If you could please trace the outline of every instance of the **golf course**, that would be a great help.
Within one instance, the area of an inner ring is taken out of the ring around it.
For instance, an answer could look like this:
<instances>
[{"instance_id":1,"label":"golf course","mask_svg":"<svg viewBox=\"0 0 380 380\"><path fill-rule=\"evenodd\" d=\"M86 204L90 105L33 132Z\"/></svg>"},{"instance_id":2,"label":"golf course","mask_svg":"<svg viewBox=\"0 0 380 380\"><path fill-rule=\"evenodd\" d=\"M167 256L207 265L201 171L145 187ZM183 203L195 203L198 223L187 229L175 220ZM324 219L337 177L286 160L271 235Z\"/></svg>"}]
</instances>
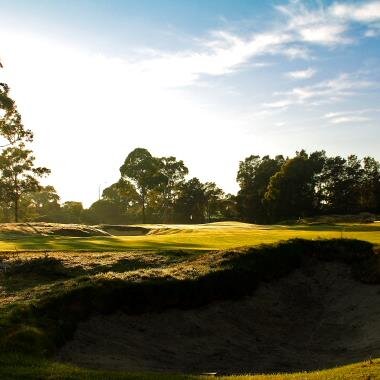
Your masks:
<instances>
[{"instance_id":1,"label":"golf course","mask_svg":"<svg viewBox=\"0 0 380 380\"><path fill-rule=\"evenodd\" d=\"M380 380L380 0L0 0L0 380Z\"/></svg>"},{"instance_id":2,"label":"golf course","mask_svg":"<svg viewBox=\"0 0 380 380\"><path fill-rule=\"evenodd\" d=\"M145 232L137 236L129 236L128 231L124 237L120 231L117 236L109 235L82 237L47 235L41 229L41 233L26 234L18 227L7 227L6 232L0 228L0 235L2 239L0 243L0 250L4 251L21 250L113 250L138 249L153 250L157 249L204 250L216 250L272 243L293 238L314 239L346 238L363 240L380 245L380 222L364 224L347 223L319 225L259 225L237 222L221 222L208 224L188 225L144 225Z\"/></svg>"},{"instance_id":3,"label":"golf course","mask_svg":"<svg viewBox=\"0 0 380 380\"><path fill-rule=\"evenodd\" d=\"M25 223L1 225L0 324L0 377L6 379L206 379L217 377L224 379L380 379L380 302L380 259L379 254L380 226L377 222L365 224L346 223L325 225L258 225L236 222L220 222L200 225L162 225L96 226Z\"/></svg>"}]
</instances>

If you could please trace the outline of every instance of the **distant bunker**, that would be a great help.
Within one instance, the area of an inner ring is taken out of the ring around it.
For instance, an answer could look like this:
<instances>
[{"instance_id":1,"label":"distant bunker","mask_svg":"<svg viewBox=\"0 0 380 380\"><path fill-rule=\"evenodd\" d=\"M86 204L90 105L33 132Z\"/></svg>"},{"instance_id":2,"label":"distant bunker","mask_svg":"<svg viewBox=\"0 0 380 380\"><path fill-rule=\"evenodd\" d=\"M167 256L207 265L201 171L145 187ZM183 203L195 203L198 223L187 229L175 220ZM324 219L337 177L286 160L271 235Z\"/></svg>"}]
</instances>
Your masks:
<instances>
[{"instance_id":1,"label":"distant bunker","mask_svg":"<svg viewBox=\"0 0 380 380\"><path fill-rule=\"evenodd\" d=\"M139 236L148 234L151 230L150 228L143 227L139 226L119 225L114 225L105 224L97 226L100 230L106 231L108 233L112 235L119 236Z\"/></svg>"},{"instance_id":2,"label":"distant bunker","mask_svg":"<svg viewBox=\"0 0 380 380\"><path fill-rule=\"evenodd\" d=\"M236 300L215 301L201 307L185 310L173 307L159 312L151 312L138 315L129 315L119 312L108 315L94 315L89 319L79 324L74 336L61 350L58 355L59 360L91 368L133 371L192 373L196 374L214 372L220 374L265 373L303 371L328 368L380 356L380 284L365 284L354 279L349 266L342 263L310 260L284 277L268 282L262 282L252 295Z\"/></svg>"}]
</instances>

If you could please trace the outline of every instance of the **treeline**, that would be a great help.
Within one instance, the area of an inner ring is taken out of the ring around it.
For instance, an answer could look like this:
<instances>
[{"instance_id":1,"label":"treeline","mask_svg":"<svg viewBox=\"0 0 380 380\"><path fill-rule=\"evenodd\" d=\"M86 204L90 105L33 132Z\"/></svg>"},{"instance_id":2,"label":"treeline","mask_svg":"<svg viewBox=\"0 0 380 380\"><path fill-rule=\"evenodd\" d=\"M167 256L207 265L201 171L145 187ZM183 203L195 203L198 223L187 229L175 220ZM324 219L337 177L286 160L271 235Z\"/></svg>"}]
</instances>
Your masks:
<instances>
[{"instance_id":1,"label":"treeline","mask_svg":"<svg viewBox=\"0 0 380 380\"><path fill-rule=\"evenodd\" d=\"M253 155L240 162L237 178L240 188L236 199L238 213L243 220L259 223L267 223L316 215L337 214L354 214L362 212L380 213L380 163L370 156L360 159L354 155L343 158L339 156L330 157L326 155L325 151L316 151L308 155L303 149L291 158L285 158L280 155L273 158L266 156L262 157Z\"/></svg>"},{"instance_id":2,"label":"treeline","mask_svg":"<svg viewBox=\"0 0 380 380\"><path fill-rule=\"evenodd\" d=\"M71 223L82 223L97 224L101 223L114 224L139 223L198 223L237 218L235 197L225 193L213 182L202 183L198 178L185 179L188 169L182 160L178 160L174 157L154 157L147 149L137 148L129 154L120 169L120 180L103 190L101 199L93 203L88 209L84 209L82 203L73 201L60 204L60 197L52 186L41 187L38 191L24 193L19 202L19 214L21 220L26 220ZM3 204L1 217L3 221L12 221L12 207L7 207Z\"/></svg>"},{"instance_id":3,"label":"treeline","mask_svg":"<svg viewBox=\"0 0 380 380\"><path fill-rule=\"evenodd\" d=\"M303 149L293 157L250 156L240 163L237 178L240 188L237 196L226 194L213 182L203 183L196 178L186 179L188 169L182 160L178 160L174 157L153 157L147 149L137 148L129 154L120 169L120 180L103 190L101 199L95 202L86 210L80 202L67 202L60 204L59 196L52 186L40 187L38 191L26 192L19 199L19 213L22 220L27 220L71 223L106 224L151 223L201 223L213 221L234 219L258 223L269 223L318 215L339 214L355 214L363 212L380 213L380 164L374 158L368 157L361 159L353 155L343 158L339 156L329 157L323 150L307 154ZM12 208L3 204L1 217L3 221L12 221Z\"/></svg>"}]
</instances>

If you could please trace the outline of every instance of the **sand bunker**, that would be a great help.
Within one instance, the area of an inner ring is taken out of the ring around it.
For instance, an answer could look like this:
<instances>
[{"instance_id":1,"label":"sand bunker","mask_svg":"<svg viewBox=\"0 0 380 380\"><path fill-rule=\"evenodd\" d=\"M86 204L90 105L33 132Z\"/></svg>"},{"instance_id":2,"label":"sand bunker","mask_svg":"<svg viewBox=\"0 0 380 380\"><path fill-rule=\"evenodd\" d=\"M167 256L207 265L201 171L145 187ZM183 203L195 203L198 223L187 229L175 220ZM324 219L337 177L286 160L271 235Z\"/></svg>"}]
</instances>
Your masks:
<instances>
[{"instance_id":1,"label":"sand bunker","mask_svg":"<svg viewBox=\"0 0 380 380\"><path fill-rule=\"evenodd\" d=\"M380 356L380 286L362 284L352 279L349 268L341 263L312 263L277 281L261 285L253 295L238 301L229 301L214 303L203 308L191 310L169 310L165 312L131 316L123 314L115 314L108 316L96 316L80 325L73 340L67 343L58 355L58 359L87 367L133 371L159 371L192 373L215 372L228 374L233 373L245 373L308 370L331 367Z\"/></svg>"},{"instance_id":2,"label":"sand bunker","mask_svg":"<svg viewBox=\"0 0 380 380\"><path fill-rule=\"evenodd\" d=\"M110 234L116 236L140 236L148 234L150 232L150 228L143 227L139 226L123 225L115 225L103 224L98 226L94 226L103 231L105 231Z\"/></svg>"}]
</instances>

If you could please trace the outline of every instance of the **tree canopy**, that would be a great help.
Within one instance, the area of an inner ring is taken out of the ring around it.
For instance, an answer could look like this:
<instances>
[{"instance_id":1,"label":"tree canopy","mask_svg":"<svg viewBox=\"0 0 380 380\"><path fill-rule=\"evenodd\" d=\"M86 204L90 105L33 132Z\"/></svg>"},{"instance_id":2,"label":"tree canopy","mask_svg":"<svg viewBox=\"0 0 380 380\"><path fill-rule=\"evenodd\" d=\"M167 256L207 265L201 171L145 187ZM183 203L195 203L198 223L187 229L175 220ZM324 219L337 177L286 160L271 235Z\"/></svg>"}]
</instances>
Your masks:
<instances>
[{"instance_id":1,"label":"tree canopy","mask_svg":"<svg viewBox=\"0 0 380 380\"><path fill-rule=\"evenodd\" d=\"M380 183L380 165L374 158L366 157L361 160L356 155L351 155L345 158L339 156L328 157L324 151L318 151L308 154L302 150L293 157L284 159L283 156L276 156L273 160L268 156L250 156L240 163L237 179L240 187L237 197L237 207L243 220L266 223L289 219L295 219L307 216L323 214L352 214L362 212L378 213L380 209L380 199L379 195Z\"/></svg>"},{"instance_id":2,"label":"tree canopy","mask_svg":"<svg viewBox=\"0 0 380 380\"><path fill-rule=\"evenodd\" d=\"M1 146L3 149L0 154L0 201L5 209L13 208L14 221L18 222L20 199L24 195L38 191L40 188L39 179L44 176L50 173L50 170L44 167L36 167L34 162L35 158L32 151L26 147L26 144L33 141L33 134L29 129L25 129L22 123L21 116L17 110L15 103L9 96L9 88L6 84L0 83L0 137L2 141ZM6 215L8 212L2 213Z\"/></svg>"}]
</instances>

